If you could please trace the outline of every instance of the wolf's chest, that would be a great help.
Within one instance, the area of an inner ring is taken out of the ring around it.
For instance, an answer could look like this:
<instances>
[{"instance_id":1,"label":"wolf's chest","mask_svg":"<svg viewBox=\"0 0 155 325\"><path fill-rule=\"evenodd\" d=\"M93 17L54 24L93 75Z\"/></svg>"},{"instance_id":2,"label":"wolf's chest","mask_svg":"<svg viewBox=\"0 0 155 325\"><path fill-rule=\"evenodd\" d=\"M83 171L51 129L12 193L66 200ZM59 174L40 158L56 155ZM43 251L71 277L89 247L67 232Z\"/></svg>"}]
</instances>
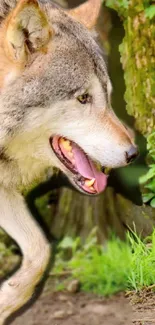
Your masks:
<instances>
[{"instance_id":1,"label":"wolf's chest","mask_svg":"<svg viewBox=\"0 0 155 325\"><path fill-rule=\"evenodd\" d=\"M49 166L44 165L41 161L33 159L29 157L25 157L25 159L18 161L13 161L9 163L0 163L0 183L4 186L13 190L15 188L19 190L20 191L26 191L32 187L36 184L47 179L48 169L49 171ZM52 173L52 166L50 169L51 175Z\"/></svg>"},{"instance_id":2,"label":"wolf's chest","mask_svg":"<svg viewBox=\"0 0 155 325\"><path fill-rule=\"evenodd\" d=\"M36 185L41 182L45 181L47 178L48 173L49 169L49 166L43 164L42 161L36 160L29 158L28 157L25 161L25 163L19 165L18 168L20 175L20 179L19 183L18 188L23 191L24 190L28 191L28 190ZM50 169L50 170L52 174L52 166Z\"/></svg>"}]
</instances>

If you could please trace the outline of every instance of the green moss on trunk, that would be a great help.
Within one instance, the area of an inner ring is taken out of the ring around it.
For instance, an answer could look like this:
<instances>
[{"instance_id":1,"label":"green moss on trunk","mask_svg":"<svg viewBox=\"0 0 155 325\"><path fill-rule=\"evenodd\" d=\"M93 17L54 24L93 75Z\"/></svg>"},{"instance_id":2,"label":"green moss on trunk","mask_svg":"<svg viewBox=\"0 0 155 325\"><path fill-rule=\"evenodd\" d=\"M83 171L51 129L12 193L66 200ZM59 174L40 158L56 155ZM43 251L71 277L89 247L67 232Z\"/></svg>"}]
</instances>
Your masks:
<instances>
[{"instance_id":1,"label":"green moss on trunk","mask_svg":"<svg viewBox=\"0 0 155 325\"><path fill-rule=\"evenodd\" d=\"M155 19L149 19L146 15L146 11L150 5L150 1L142 0L119 1L107 0L106 3L116 10L123 19L125 32L125 36L120 47L122 65L123 65L126 87L125 98L127 105L127 110L129 114L135 117L137 129L145 135L149 134L153 130L155 123L155 75L154 71L155 63Z\"/></svg>"}]
</instances>

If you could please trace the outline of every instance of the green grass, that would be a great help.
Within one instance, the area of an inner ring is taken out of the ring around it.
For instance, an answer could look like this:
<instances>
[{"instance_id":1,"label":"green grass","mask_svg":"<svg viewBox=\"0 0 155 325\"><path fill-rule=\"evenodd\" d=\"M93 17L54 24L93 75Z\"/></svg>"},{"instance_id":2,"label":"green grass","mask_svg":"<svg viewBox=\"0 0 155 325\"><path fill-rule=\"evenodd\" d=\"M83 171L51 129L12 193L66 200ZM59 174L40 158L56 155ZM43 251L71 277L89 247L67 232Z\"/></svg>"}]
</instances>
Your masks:
<instances>
[{"instance_id":1,"label":"green grass","mask_svg":"<svg viewBox=\"0 0 155 325\"><path fill-rule=\"evenodd\" d=\"M127 235L127 243L123 242L117 238L113 238L107 242L106 247L97 244L95 235L91 235L83 246L79 238L74 241L70 238L67 238L60 244L55 266L54 271L58 275L65 271L71 272L71 277L80 281L82 291L91 292L97 294L107 296L123 290L138 290L146 286L149 286L155 283L155 230L151 237L143 242L139 239L137 235ZM73 257L69 260L66 258L66 254Z\"/></svg>"}]
</instances>

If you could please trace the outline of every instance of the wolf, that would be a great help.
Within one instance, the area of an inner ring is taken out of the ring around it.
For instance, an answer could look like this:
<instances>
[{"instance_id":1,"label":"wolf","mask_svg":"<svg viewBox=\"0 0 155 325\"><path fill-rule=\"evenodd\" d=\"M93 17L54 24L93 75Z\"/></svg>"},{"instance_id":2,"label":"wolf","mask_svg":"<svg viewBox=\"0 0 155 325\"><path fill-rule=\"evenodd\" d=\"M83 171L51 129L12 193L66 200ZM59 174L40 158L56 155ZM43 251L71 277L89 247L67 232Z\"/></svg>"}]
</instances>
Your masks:
<instances>
[{"instance_id":1,"label":"wolf","mask_svg":"<svg viewBox=\"0 0 155 325\"><path fill-rule=\"evenodd\" d=\"M107 186L107 176L104 172L104 167L115 168L129 164L138 155L138 150L129 131L119 120L114 113L111 106L111 96L112 88L105 63L93 32L101 6L101 0L90 0L71 10L62 10L49 0L0 0L0 201L0 225L16 242L20 247L23 257L22 263L18 271L3 283L0 290L0 325L4 324L5 320L26 303L32 296L36 286L40 282L50 260L50 246L42 230L33 219L27 207L22 192L35 181L40 182L49 169L56 167L62 171L79 191L92 196L102 192ZM96 165L102 166L102 171Z\"/></svg>"}]
</instances>

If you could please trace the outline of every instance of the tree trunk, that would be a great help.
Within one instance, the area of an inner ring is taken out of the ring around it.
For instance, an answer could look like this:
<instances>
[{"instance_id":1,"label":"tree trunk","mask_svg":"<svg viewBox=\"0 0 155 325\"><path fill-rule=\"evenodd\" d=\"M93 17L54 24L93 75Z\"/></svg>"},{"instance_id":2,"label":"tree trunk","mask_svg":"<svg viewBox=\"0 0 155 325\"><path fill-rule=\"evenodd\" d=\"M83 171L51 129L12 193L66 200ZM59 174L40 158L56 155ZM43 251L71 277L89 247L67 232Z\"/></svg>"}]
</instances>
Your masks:
<instances>
[{"instance_id":1,"label":"tree trunk","mask_svg":"<svg viewBox=\"0 0 155 325\"><path fill-rule=\"evenodd\" d=\"M154 75L155 59L155 19L149 19L146 15L146 6L151 8L150 2L152 2L152 9L154 5L154 1L136 0L124 1L106 0L106 4L116 10L123 19L125 34L124 40L120 47L122 66L123 64L126 88L125 98L127 105L127 113L135 117L136 125L139 131L145 135L150 133L154 127L155 123L155 79Z\"/></svg>"},{"instance_id":2,"label":"tree trunk","mask_svg":"<svg viewBox=\"0 0 155 325\"><path fill-rule=\"evenodd\" d=\"M60 240L64 235L73 236L73 237L78 236L85 239L94 227L98 227L98 235L100 242L104 242L108 237L108 235L112 232L119 236L121 239L125 239L125 233L127 229L132 229L144 237L151 233L154 225L155 225L155 211L148 206L136 206L129 200L124 198L119 194L117 194L113 188L108 188L102 195L92 198L81 194L70 189L64 189L58 190L59 194L58 202L51 204L51 211L53 212L48 215L46 210L42 210L42 215L53 237ZM38 208L40 205L40 198L37 202ZM45 198L41 200L44 202Z\"/></svg>"}]
</instances>

